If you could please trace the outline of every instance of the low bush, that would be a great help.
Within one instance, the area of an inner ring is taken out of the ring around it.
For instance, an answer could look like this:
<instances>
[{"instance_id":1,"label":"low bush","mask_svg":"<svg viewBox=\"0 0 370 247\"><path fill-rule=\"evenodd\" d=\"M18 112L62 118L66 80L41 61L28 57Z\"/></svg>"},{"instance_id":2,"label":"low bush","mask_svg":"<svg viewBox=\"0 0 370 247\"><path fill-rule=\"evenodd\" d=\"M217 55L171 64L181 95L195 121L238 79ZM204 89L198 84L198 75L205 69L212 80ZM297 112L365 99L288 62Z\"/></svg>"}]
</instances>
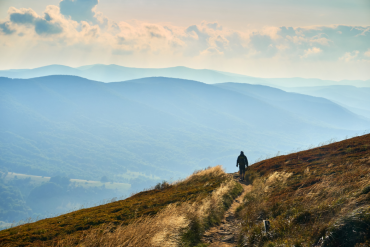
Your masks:
<instances>
[{"instance_id":1,"label":"low bush","mask_svg":"<svg viewBox=\"0 0 370 247\"><path fill-rule=\"evenodd\" d=\"M163 183L159 183L153 187L155 188L153 189L161 190L165 189L171 186L170 185L167 181L165 181L161 182Z\"/></svg>"}]
</instances>

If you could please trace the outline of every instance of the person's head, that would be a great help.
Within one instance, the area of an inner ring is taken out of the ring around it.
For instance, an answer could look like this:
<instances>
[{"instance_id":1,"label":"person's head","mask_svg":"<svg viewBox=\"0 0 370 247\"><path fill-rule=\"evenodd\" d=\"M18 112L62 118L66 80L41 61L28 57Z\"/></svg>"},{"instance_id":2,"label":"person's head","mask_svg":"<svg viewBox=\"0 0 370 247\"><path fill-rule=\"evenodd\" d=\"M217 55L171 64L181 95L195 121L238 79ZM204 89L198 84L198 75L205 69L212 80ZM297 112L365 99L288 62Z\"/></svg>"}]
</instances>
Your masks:
<instances>
[{"instance_id":1,"label":"person's head","mask_svg":"<svg viewBox=\"0 0 370 247\"><path fill-rule=\"evenodd\" d=\"M243 155L244 155L243 151L242 150L240 154Z\"/></svg>"}]
</instances>

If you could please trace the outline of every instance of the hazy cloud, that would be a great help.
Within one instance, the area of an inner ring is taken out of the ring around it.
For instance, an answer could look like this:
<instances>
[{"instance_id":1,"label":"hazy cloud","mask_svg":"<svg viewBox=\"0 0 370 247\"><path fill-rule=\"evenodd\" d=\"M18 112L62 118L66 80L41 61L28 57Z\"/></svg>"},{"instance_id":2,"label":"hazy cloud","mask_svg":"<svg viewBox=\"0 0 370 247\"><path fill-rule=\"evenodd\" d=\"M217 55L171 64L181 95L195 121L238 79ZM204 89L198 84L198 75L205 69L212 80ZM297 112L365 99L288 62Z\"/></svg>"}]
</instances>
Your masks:
<instances>
[{"instance_id":1,"label":"hazy cloud","mask_svg":"<svg viewBox=\"0 0 370 247\"><path fill-rule=\"evenodd\" d=\"M292 28L294 27L287 27L283 26L283 28L282 26L278 32L278 35L281 35L283 37L289 36L291 37L296 35L296 31Z\"/></svg>"},{"instance_id":2,"label":"hazy cloud","mask_svg":"<svg viewBox=\"0 0 370 247\"><path fill-rule=\"evenodd\" d=\"M343 56L338 59L346 62L350 62L354 60L358 57L359 53L359 51L354 51L352 52L347 52L343 55L345 56Z\"/></svg>"},{"instance_id":3,"label":"hazy cloud","mask_svg":"<svg viewBox=\"0 0 370 247\"><path fill-rule=\"evenodd\" d=\"M19 10L13 8L9 10L10 14L10 21L16 24L32 24L35 20L37 18L37 14L31 9L25 9L23 8Z\"/></svg>"},{"instance_id":4,"label":"hazy cloud","mask_svg":"<svg viewBox=\"0 0 370 247\"><path fill-rule=\"evenodd\" d=\"M6 43L7 47L19 41L20 46L26 39L39 47L55 49L55 44L59 44L58 49L62 52L77 49L80 53L87 52L89 57L94 55L90 51L101 50L107 57L114 56L136 56L142 60L142 56L165 57L170 61L174 57L184 59L197 59L201 61L208 58L212 61L216 59L235 59L239 61L264 61L271 60L288 61L293 63L323 61L347 63L353 61L369 61L370 55L370 27L336 25L330 26L294 27L266 27L262 29L245 30L241 31L224 28L217 22L203 22L185 27L142 22L135 20L128 22L115 22L94 10L99 0L61 0L60 7L49 4L43 14L39 15L31 9L17 9L13 7L9 9L7 19L0 23L0 44ZM19 35L10 35L15 33Z\"/></svg>"},{"instance_id":5,"label":"hazy cloud","mask_svg":"<svg viewBox=\"0 0 370 247\"><path fill-rule=\"evenodd\" d=\"M10 28L10 22L3 22L5 23L0 23L0 28L3 33L7 35L13 34L15 31L15 30Z\"/></svg>"},{"instance_id":6,"label":"hazy cloud","mask_svg":"<svg viewBox=\"0 0 370 247\"><path fill-rule=\"evenodd\" d=\"M250 39L251 41L251 43L255 49L259 51L263 51L267 50L270 45L272 44L272 40L270 36L267 35L253 34Z\"/></svg>"},{"instance_id":7,"label":"hazy cloud","mask_svg":"<svg viewBox=\"0 0 370 247\"><path fill-rule=\"evenodd\" d=\"M216 30L222 30L222 26L221 26L216 22L214 23L210 23L206 24L208 28L210 28Z\"/></svg>"},{"instance_id":8,"label":"hazy cloud","mask_svg":"<svg viewBox=\"0 0 370 247\"><path fill-rule=\"evenodd\" d=\"M148 25L144 27L147 29L147 30L151 38L164 38L164 36L163 36L161 31L157 26L153 25Z\"/></svg>"},{"instance_id":9,"label":"hazy cloud","mask_svg":"<svg viewBox=\"0 0 370 247\"><path fill-rule=\"evenodd\" d=\"M203 22L198 25L192 25L184 28L175 26L136 22L131 23L121 22L117 23L109 20L100 13L96 14L93 8L98 4L98 0L63 0L60 4L61 8L51 5L46 8L43 18L31 9L22 9L10 8L9 13L9 21L2 23L0 27L3 33L8 35L14 33L18 25L26 28L33 27L35 32L40 35L49 35L62 34L60 42L67 44L91 44L102 47L110 47L115 50L114 54L120 54L118 50L123 49L123 54L138 52L160 52L168 54L181 54L188 57L212 55L216 54L228 57L242 57L265 58L279 57L294 60L305 58L335 61L339 59L346 61L363 58L368 58L367 54L370 47L370 27L346 26L341 25L337 26L294 27L272 27L259 30L246 31L242 32L223 28L216 22L211 23ZM90 20L98 20L99 24L94 24ZM67 14L76 20L66 18ZM80 12L79 18L74 18ZM358 51L358 54L353 54L353 51ZM83 21L89 18L90 22ZM100 25L104 22L104 26Z\"/></svg>"},{"instance_id":10,"label":"hazy cloud","mask_svg":"<svg viewBox=\"0 0 370 247\"><path fill-rule=\"evenodd\" d=\"M26 9L22 8L22 9L11 8L9 11L9 16L10 22L19 25L33 26L36 33L40 35L46 35L57 34L62 33L63 29L60 24L52 19L50 13L46 12L44 18L38 16L36 12L31 9ZM49 6L48 11L55 12L55 8Z\"/></svg>"},{"instance_id":11,"label":"hazy cloud","mask_svg":"<svg viewBox=\"0 0 370 247\"><path fill-rule=\"evenodd\" d=\"M96 23L95 11L94 10L95 6L98 4L98 0L62 0L59 5L60 9L60 11L63 15L67 17L71 17L74 20L79 22L82 21L90 21L94 23Z\"/></svg>"},{"instance_id":12,"label":"hazy cloud","mask_svg":"<svg viewBox=\"0 0 370 247\"><path fill-rule=\"evenodd\" d=\"M124 55L128 52L160 52L168 54L181 54L188 57L222 54L226 57L238 57L269 58L278 57L293 60L305 58L335 61L339 59L345 61L362 57L367 58L367 53L370 48L370 27L349 26L339 25L335 26L291 27L269 27L259 30L247 30L242 32L224 28L217 22L204 22L186 27L167 26L151 23L143 23L136 21L128 23L124 22L117 23L110 20L101 13L95 11L99 0L62 0L58 6L48 6L43 17L38 16L36 12L31 9L22 9L10 8L9 13L9 21L1 24L0 28L4 34L11 34L15 32L16 26L33 27L35 32L40 35L50 35L61 34L60 42L71 45L76 44L91 44L102 47L110 47L115 50L115 54L119 54L118 50L122 49ZM359 51L359 55L354 55L352 51Z\"/></svg>"},{"instance_id":13,"label":"hazy cloud","mask_svg":"<svg viewBox=\"0 0 370 247\"><path fill-rule=\"evenodd\" d=\"M62 33L63 29L59 23L53 20L49 13L46 12L44 18L38 16L36 12L31 9L21 9L11 8L9 11L9 16L10 22L19 25L33 26L36 33L40 35L46 35L57 34ZM48 11L54 11L55 13L55 8L49 6Z\"/></svg>"},{"instance_id":14,"label":"hazy cloud","mask_svg":"<svg viewBox=\"0 0 370 247\"><path fill-rule=\"evenodd\" d=\"M35 22L35 29L36 33L40 35L44 34L48 35L49 34L58 34L62 32L63 30L59 23L52 23L49 21L45 19L37 19Z\"/></svg>"},{"instance_id":15,"label":"hazy cloud","mask_svg":"<svg viewBox=\"0 0 370 247\"><path fill-rule=\"evenodd\" d=\"M370 47L364 54L366 57L370 57Z\"/></svg>"},{"instance_id":16,"label":"hazy cloud","mask_svg":"<svg viewBox=\"0 0 370 247\"><path fill-rule=\"evenodd\" d=\"M312 55L314 55L322 52L323 51L319 48L315 47L308 49L304 51L304 55L300 57L302 58L306 58Z\"/></svg>"},{"instance_id":17,"label":"hazy cloud","mask_svg":"<svg viewBox=\"0 0 370 247\"><path fill-rule=\"evenodd\" d=\"M250 37L250 42L253 48L257 51L258 51L257 55L260 56L267 57L271 57L275 55L277 51L277 49L275 45L275 43L271 37L272 36L266 35L262 35L258 33L253 33Z\"/></svg>"}]
</instances>

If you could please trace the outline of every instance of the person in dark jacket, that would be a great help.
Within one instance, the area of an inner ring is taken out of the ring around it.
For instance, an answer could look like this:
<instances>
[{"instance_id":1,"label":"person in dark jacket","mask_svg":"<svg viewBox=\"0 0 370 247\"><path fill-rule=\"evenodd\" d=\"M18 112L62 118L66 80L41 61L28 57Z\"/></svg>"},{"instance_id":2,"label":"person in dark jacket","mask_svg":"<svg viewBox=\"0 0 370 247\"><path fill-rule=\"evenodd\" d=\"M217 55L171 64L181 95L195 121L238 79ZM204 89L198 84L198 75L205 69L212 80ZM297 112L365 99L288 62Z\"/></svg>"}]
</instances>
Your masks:
<instances>
[{"instance_id":1,"label":"person in dark jacket","mask_svg":"<svg viewBox=\"0 0 370 247\"><path fill-rule=\"evenodd\" d=\"M240 180L244 180L244 178L246 167L248 168L248 162L247 158L244 154L242 150L241 152L237 159L236 167L240 166L239 167L240 175Z\"/></svg>"}]
</instances>

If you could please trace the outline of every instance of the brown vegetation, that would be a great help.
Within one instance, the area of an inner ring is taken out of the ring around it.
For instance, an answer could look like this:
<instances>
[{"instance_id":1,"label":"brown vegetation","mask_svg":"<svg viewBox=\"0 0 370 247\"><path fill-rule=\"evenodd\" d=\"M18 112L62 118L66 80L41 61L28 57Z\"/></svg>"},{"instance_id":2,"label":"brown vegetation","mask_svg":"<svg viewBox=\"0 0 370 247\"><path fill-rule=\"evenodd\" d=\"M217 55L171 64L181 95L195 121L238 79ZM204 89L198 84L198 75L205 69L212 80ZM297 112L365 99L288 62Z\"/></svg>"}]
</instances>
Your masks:
<instances>
[{"instance_id":1,"label":"brown vegetation","mask_svg":"<svg viewBox=\"0 0 370 247\"><path fill-rule=\"evenodd\" d=\"M19 226L0 232L0 246L68 246L72 245L89 246L170 246L181 243L185 246L190 246L199 241L201 232L210 225L217 223L217 220L234 198L241 192L241 188L227 175L223 171L221 167L217 166L196 173L184 180L173 184L162 183L155 189L139 193L127 199L92 208L77 211L57 217Z\"/></svg>"},{"instance_id":2,"label":"brown vegetation","mask_svg":"<svg viewBox=\"0 0 370 247\"><path fill-rule=\"evenodd\" d=\"M243 229L240 236L239 245L244 246L354 246L361 243L365 245L370 238L370 134L354 138L305 151L287 155L280 156L263 161L253 165L246 175L247 179L253 183L253 190L245 197L243 207L238 210L239 216L243 218ZM271 230L265 233L261 220L269 220L271 224Z\"/></svg>"}]
</instances>

